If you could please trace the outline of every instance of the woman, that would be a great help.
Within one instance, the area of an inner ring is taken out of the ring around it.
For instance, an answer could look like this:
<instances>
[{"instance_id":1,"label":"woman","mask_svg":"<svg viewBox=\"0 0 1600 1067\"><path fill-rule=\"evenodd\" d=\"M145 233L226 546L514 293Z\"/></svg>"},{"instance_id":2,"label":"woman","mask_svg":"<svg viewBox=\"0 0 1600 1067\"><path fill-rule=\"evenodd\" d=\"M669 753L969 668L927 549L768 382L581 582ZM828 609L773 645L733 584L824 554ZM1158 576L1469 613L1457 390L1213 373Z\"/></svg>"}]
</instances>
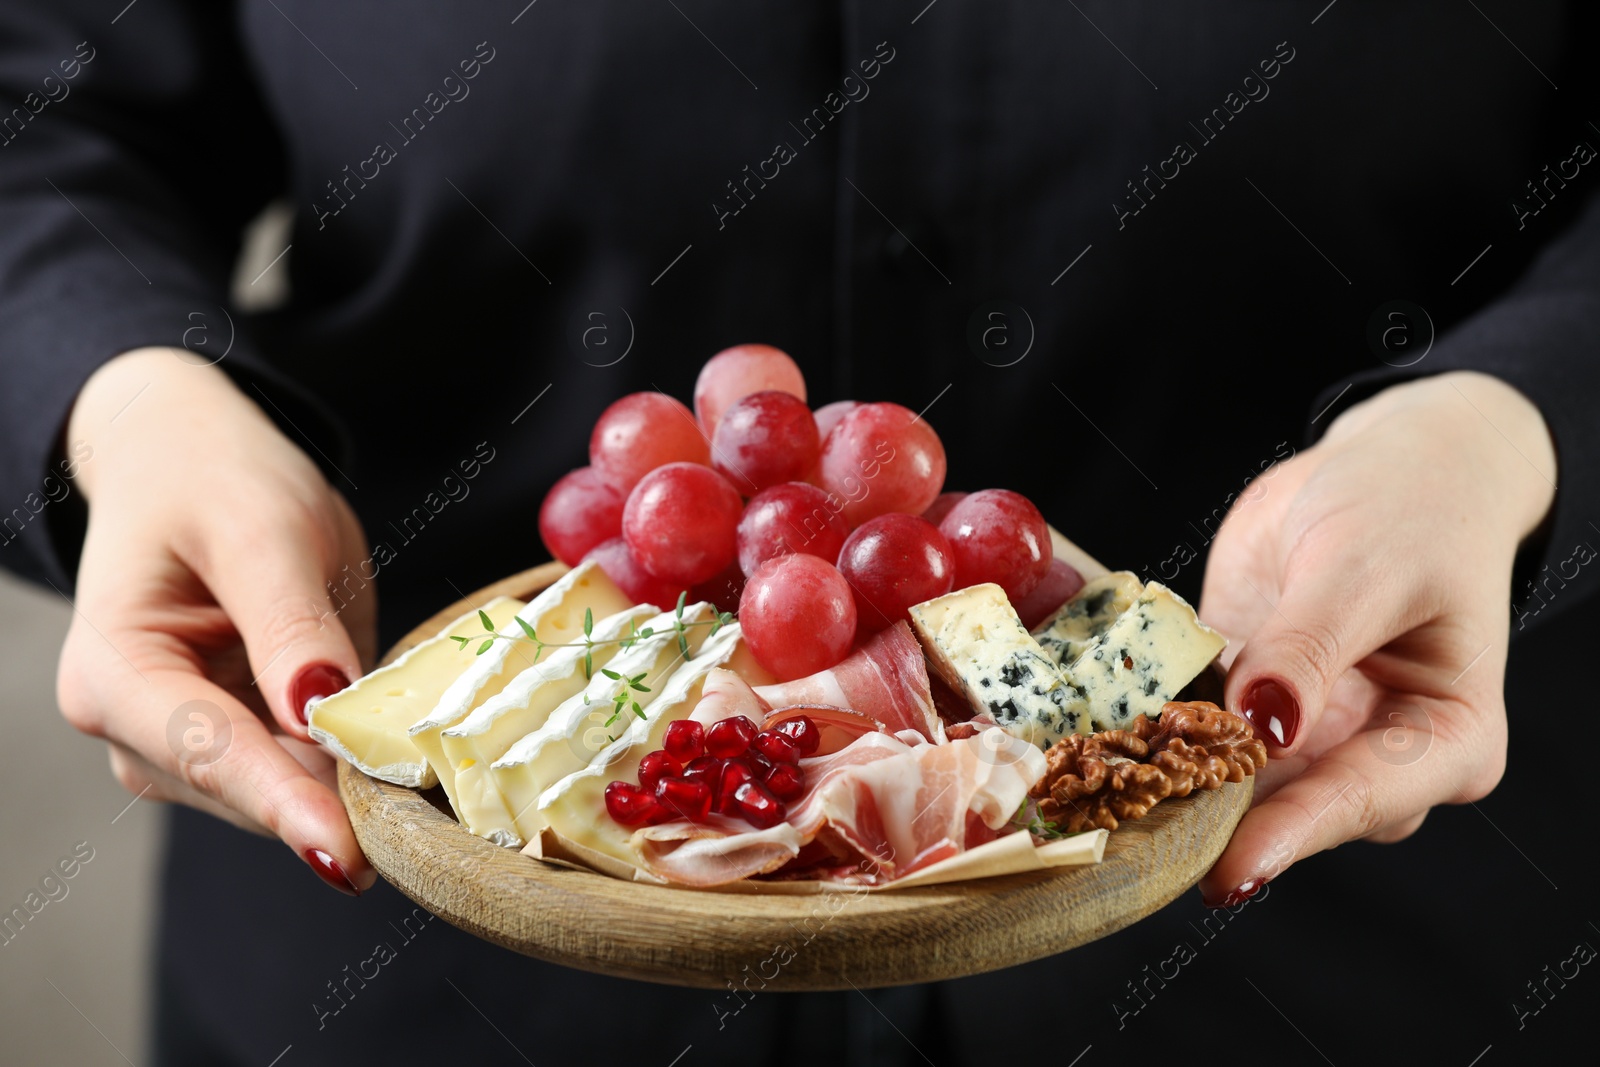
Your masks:
<instances>
[{"instance_id":1,"label":"woman","mask_svg":"<svg viewBox=\"0 0 1600 1067\"><path fill-rule=\"evenodd\" d=\"M924 411L951 454L950 486L1017 488L1095 555L1201 597L1201 615L1233 637L1227 699L1270 742L1273 758L1250 812L1201 888L1207 902L1237 909L1296 862L1346 841L1406 838L1434 805L1482 799L1498 782L1508 747L1502 688L1510 629L1579 605L1594 585L1580 570L1556 597L1543 568L1570 560L1600 479L1595 421L1600 219L1581 182L1596 134L1556 104L1583 96L1578 7L1545 2L1493 27L1431 5L1265 14L1243 4L1149 20L1130 9L992 11L959 5L650 6L620 16L553 4L475 10L145 0L113 17L93 3L0 4L11 112L0 157L5 499L24 499L48 478L78 489L7 525L8 565L77 592L58 690L68 721L110 743L113 771L130 791L175 802L164 895L156 1058L169 1063L370 1060L484 1052L551 1061L884 1062L1063 1047L1045 1033L997 1034L961 1007L962 985L758 1000L729 1020L708 994L594 978L511 957L412 912L362 858L334 789L331 757L307 743L303 706L368 668L379 650L440 604L541 557L533 517L545 486L582 460L588 425L618 395L652 386L685 397L699 362L731 341L768 340L797 356L816 402L888 398ZM278 194L295 206L283 253L240 291L288 280L287 304L247 316L225 288L241 225ZM1103 968L1152 929L965 988L1009 1003L1066 977ZM1102 1028L1138 1013L1110 988L1082 1011ZM347 905L301 872L274 837L333 889L367 898ZM329 599L347 567L364 574L359 596ZM196 721L212 732L198 754L174 739ZM375 940L398 950L371 978Z\"/></svg>"}]
</instances>

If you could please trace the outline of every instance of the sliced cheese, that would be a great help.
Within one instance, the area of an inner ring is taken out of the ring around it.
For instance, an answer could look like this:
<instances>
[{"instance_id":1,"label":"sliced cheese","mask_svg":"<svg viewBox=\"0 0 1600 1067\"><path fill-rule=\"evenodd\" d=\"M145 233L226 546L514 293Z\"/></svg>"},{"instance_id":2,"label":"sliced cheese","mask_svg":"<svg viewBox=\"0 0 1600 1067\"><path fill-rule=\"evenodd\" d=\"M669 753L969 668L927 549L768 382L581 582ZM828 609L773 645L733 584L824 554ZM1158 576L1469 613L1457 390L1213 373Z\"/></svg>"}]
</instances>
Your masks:
<instances>
[{"instance_id":1,"label":"sliced cheese","mask_svg":"<svg viewBox=\"0 0 1600 1067\"><path fill-rule=\"evenodd\" d=\"M1064 672L1088 700L1093 730L1125 729L1136 715L1158 718L1164 705L1207 667L1226 645L1226 637L1201 622L1187 601L1154 580L1146 585L1135 603L1068 665Z\"/></svg>"},{"instance_id":2,"label":"sliced cheese","mask_svg":"<svg viewBox=\"0 0 1600 1067\"><path fill-rule=\"evenodd\" d=\"M515 742L490 768L494 794L483 788L473 798L473 832L508 847L519 847L527 838L519 829L537 821L537 798L548 786L584 766L614 738L629 730L628 718L637 718L631 707L636 701L643 712L660 696L664 683L686 660L695 656L708 637L709 622L718 615L714 606L703 602L685 607L682 619L689 625L682 636L690 654L685 658L675 626L675 612L664 612L643 623L653 634L615 656L606 668L619 679L598 671L583 691L553 709L542 726ZM616 697L626 691L623 715L610 722L617 709ZM640 677L646 692L628 688L628 679Z\"/></svg>"},{"instance_id":3,"label":"sliced cheese","mask_svg":"<svg viewBox=\"0 0 1600 1067\"><path fill-rule=\"evenodd\" d=\"M951 687L966 698L976 713L988 713L997 724L1016 736L1046 747L1069 733L1089 733L1089 716L1084 697L1026 630L1002 589L997 585L984 583L960 590L910 608L911 622L924 646L930 666Z\"/></svg>"},{"instance_id":4,"label":"sliced cheese","mask_svg":"<svg viewBox=\"0 0 1600 1067\"><path fill-rule=\"evenodd\" d=\"M474 709L501 692L511 679L534 664L534 648L515 619L495 620L502 637L455 679L431 707L410 726L411 743L423 754L458 814L454 768L443 749L441 732L465 719ZM517 616L534 628L540 640L548 645L564 644L582 640L586 611L596 618L610 616L631 606L631 602L592 560L575 567L533 599ZM479 636L485 634L479 621L458 633Z\"/></svg>"},{"instance_id":5,"label":"sliced cheese","mask_svg":"<svg viewBox=\"0 0 1600 1067\"><path fill-rule=\"evenodd\" d=\"M1057 664L1070 664L1097 638L1107 631L1138 599L1144 588L1143 582L1133 572L1119 571L1089 581L1054 614L1033 630L1033 635L1044 652Z\"/></svg>"},{"instance_id":6,"label":"sliced cheese","mask_svg":"<svg viewBox=\"0 0 1600 1067\"><path fill-rule=\"evenodd\" d=\"M669 723L688 717L699 700L710 669L722 667L744 675L747 670L759 670L745 645L737 623L725 627L708 640L698 656L672 674L660 696L649 707L646 720L636 720L586 766L555 782L539 797L532 817L519 820L518 828L523 839L530 840L547 826L573 842L625 861L637 862L629 844L634 830L611 820L604 806L604 788L613 780L636 781L640 762L647 753L661 748Z\"/></svg>"},{"instance_id":7,"label":"sliced cheese","mask_svg":"<svg viewBox=\"0 0 1600 1067\"><path fill-rule=\"evenodd\" d=\"M414 646L394 662L369 673L344 690L307 706L309 735L373 777L401 785L427 788L437 783L436 775L409 735L409 728L435 706L441 695L474 661L473 649L451 640L450 635L482 632L476 611L453 621L437 635ZM522 601L499 596L482 607L496 626L504 625L524 606Z\"/></svg>"},{"instance_id":8,"label":"sliced cheese","mask_svg":"<svg viewBox=\"0 0 1600 1067\"><path fill-rule=\"evenodd\" d=\"M591 635L593 648L569 647L547 650L543 659L511 679L500 693L487 700L458 724L442 731L440 737L446 763L452 768L454 786L452 800L460 821L472 832L479 833L495 824L494 813L504 810L490 767L519 739L543 726L553 709L582 692L595 675L604 669L620 651L619 640L642 631L657 608L640 604L595 622Z\"/></svg>"}]
</instances>

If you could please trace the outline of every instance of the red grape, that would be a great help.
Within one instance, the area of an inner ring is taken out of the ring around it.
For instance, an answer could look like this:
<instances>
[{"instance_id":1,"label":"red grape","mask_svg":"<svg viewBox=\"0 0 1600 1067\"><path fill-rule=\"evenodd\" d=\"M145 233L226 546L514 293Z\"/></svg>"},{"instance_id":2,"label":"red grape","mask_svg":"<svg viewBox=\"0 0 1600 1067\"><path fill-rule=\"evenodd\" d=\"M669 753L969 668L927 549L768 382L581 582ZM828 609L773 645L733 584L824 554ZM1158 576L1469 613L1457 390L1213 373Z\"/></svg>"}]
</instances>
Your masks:
<instances>
[{"instance_id":1,"label":"red grape","mask_svg":"<svg viewBox=\"0 0 1600 1067\"><path fill-rule=\"evenodd\" d=\"M1044 577L1032 591L1012 604L1026 629L1032 630L1052 614L1081 589L1084 581L1077 571L1063 560L1053 559Z\"/></svg>"},{"instance_id":2,"label":"red grape","mask_svg":"<svg viewBox=\"0 0 1600 1067\"><path fill-rule=\"evenodd\" d=\"M794 361L783 351L763 343L732 346L712 357L699 372L694 392L694 409L708 440L713 436L723 412L736 401L751 393L767 390L780 390L805 400L806 394L803 376Z\"/></svg>"},{"instance_id":3,"label":"red grape","mask_svg":"<svg viewBox=\"0 0 1600 1067\"><path fill-rule=\"evenodd\" d=\"M905 407L890 403L862 404L843 417L824 443L821 462L823 486L844 501L844 518L853 528L874 517L892 512L919 514L936 500L947 470L943 445L931 427Z\"/></svg>"},{"instance_id":4,"label":"red grape","mask_svg":"<svg viewBox=\"0 0 1600 1067\"><path fill-rule=\"evenodd\" d=\"M812 555L795 553L771 559L761 565L746 585L739 615L744 638L758 662L781 681L793 680L834 666L847 655L854 639L858 615L848 583L831 564Z\"/></svg>"},{"instance_id":5,"label":"red grape","mask_svg":"<svg viewBox=\"0 0 1600 1067\"><path fill-rule=\"evenodd\" d=\"M825 405L814 412L814 416L820 440L824 440L835 426L850 412L860 406L858 402L851 400L841 400Z\"/></svg>"},{"instance_id":6,"label":"red grape","mask_svg":"<svg viewBox=\"0 0 1600 1067\"><path fill-rule=\"evenodd\" d=\"M839 558L839 570L851 586L858 615L858 627L863 633L878 631L907 616L910 607L951 591L955 572L954 559L950 545L939 529L921 517L896 512L874 518L858 527L846 541Z\"/></svg>"},{"instance_id":7,"label":"red grape","mask_svg":"<svg viewBox=\"0 0 1600 1067\"><path fill-rule=\"evenodd\" d=\"M721 572L705 582L699 583L692 588L689 598L691 602L707 601L713 604L719 611L736 612L746 579L737 559Z\"/></svg>"},{"instance_id":8,"label":"red grape","mask_svg":"<svg viewBox=\"0 0 1600 1067\"><path fill-rule=\"evenodd\" d=\"M758 567L768 559L793 552L806 553L834 563L850 531L842 516L842 502L815 486L794 482L774 486L763 491L750 500L739 523L737 533L739 566L745 576L753 575Z\"/></svg>"},{"instance_id":9,"label":"red grape","mask_svg":"<svg viewBox=\"0 0 1600 1067\"><path fill-rule=\"evenodd\" d=\"M591 467L583 467L570 472L557 481L542 502L538 522L542 540L553 556L570 566L574 566L595 546L620 534L624 496L608 483Z\"/></svg>"},{"instance_id":10,"label":"red grape","mask_svg":"<svg viewBox=\"0 0 1600 1067\"><path fill-rule=\"evenodd\" d=\"M922 517L937 527L953 507L970 494L964 492L948 491L940 494L928 508L922 513Z\"/></svg>"},{"instance_id":11,"label":"red grape","mask_svg":"<svg viewBox=\"0 0 1600 1067\"><path fill-rule=\"evenodd\" d=\"M1053 552L1048 527L1039 510L1024 496L1008 490L991 489L970 494L947 513L939 527L949 542L955 558L955 589L988 582L999 584L1013 603L1023 599L1037 586L1049 568Z\"/></svg>"},{"instance_id":12,"label":"red grape","mask_svg":"<svg viewBox=\"0 0 1600 1067\"><path fill-rule=\"evenodd\" d=\"M590 464L625 496L647 472L675 461L706 464L710 461L708 439L685 406L674 398L658 392L641 392L625 396L609 406L596 422L589 443Z\"/></svg>"},{"instance_id":13,"label":"red grape","mask_svg":"<svg viewBox=\"0 0 1600 1067\"><path fill-rule=\"evenodd\" d=\"M675 462L656 469L644 476L629 494L623 514L623 536L641 566L660 579L691 586L713 578L733 562L736 554L736 530L743 504L735 488L711 468L687 462Z\"/></svg>"},{"instance_id":14,"label":"red grape","mask_svg":"<svg viewBox=\"0 0 1600 1067\"><path fill-rule=\"evenodd\" d=\"M821 450L814 418L804 401L782 391L767 390L742 397L723 412L710 448L713 466L747 496L774 485L803 479L815 467Z\"/></svg>"},{"instance_id":15,"label":"red grape","mask_svg":"<svg viewBox=\"0 0 1600 1067\"><path fill-rule=\"evenodd\" d=\"M661 580L652 575L641 566L623 538L619 536L602 543L590 551L585 558L594 560L615 585L628 597L636 603L653 605L660 610L669 610L675 607L681 592L687 588L683 585Z\"/></svg>"}]
</instances>

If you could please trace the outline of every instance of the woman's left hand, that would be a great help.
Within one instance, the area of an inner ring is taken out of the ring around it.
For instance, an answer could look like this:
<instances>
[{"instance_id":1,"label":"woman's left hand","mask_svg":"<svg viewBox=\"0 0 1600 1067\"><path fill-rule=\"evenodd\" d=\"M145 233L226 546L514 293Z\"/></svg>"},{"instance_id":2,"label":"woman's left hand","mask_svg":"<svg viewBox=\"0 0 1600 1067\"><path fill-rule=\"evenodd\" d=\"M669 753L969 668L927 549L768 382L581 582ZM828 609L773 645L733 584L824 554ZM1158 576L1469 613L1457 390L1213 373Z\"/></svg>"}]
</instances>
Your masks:
<instances>
[{"instance_id":1,"label":"woman's left hand","mask_svg":"<svg viewBox=\"0 0 1600 1067\"><path fill-rule=\"evenodd\" d=\"M1208 904L1238 904L1294 862L1356 838L1392 843L1414 833L1434 804L1471 802L1491 792L1503 773L1508 740L1503 687L1510 621L1511 574L1517 547L1543 520L1553 501L1556 464L1553 444L1538 409L1512 387L1490 376L1457 371L1390 388L1340 415L1317 445L1265 473L1234 506L1211 547L1200 613L1232 640L1226 706L1248 716L1272 757L1257 781L1253 805L1201 887Z\"/></svg>"}]
</instances>

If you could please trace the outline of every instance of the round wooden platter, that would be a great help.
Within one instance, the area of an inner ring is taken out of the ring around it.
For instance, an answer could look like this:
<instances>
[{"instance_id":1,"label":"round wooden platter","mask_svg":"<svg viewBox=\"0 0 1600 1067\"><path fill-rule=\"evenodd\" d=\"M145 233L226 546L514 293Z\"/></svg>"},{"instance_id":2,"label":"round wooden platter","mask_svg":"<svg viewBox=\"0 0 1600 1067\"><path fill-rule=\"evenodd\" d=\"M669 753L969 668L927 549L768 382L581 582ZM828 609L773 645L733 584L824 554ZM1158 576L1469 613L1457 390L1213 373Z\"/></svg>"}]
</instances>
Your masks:
<instances>
[{"instance_id":1,"label":"round wooden platter","mask_svg":"<svg viewBox=\"0 0 1600 1067\"><path fill-rule=\"evenodd\" d=\"M901 890L794 895L707 892L628 882L585 871L552 866L470 835L454 820L440 790L423 792L378 781L341 762L339 786L359 841L376 870L419 905L471 933L528 956L612 976L711 989L828 990L887 986L959 977L1012 966L1061 952L1110 934L1157 910L1191 887L1216 860L1250 803L1253 780L1157 805L1145 819L1125 823L1110 835L1102 864ZM527 599L563 573L559 564L535 568L496 583L441 611L397 644L386 661L496 594Z\"/></svg>"}]
</instances>

